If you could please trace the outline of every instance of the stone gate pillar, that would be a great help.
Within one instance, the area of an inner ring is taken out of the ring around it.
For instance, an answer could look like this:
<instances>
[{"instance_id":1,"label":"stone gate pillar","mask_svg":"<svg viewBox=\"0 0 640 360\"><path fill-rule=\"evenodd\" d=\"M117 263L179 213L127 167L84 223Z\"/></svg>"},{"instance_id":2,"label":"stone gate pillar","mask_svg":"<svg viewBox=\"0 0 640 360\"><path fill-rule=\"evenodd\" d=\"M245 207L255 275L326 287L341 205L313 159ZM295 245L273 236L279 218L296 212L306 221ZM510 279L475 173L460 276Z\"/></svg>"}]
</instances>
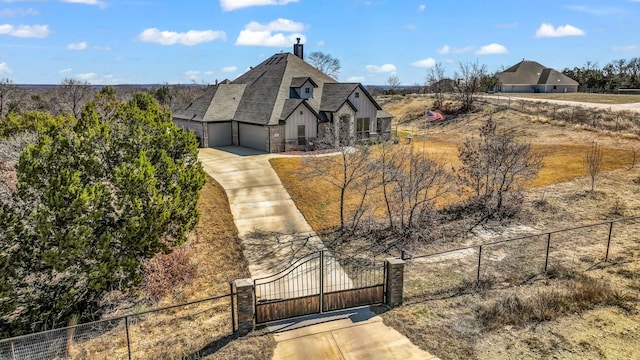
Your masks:
<instances>
[{"instance_id":1,"label":"stone gate pillar","mask_svg":"<svg viewBox=\"0 0 640 360\"><path fill-rule=\"evenodd\" d=\"M403 301L403 288L404 266L405 262L403 260L395 258L388 258L385 260L386 272L387 275L386 284L387 293L386 298L386 304L392 307L396 307L402 305Z\"/></svg>"},{"instance_id":2,"label":"stone gate pillar","mask_svg":"<svg viewBox=\"0 0 640 360\"><path fill-rule=\"evenodd\" d=\"M234 285L236 289L237 297L238 332L240 336L245 335L254 330L254 315L255 309L254 298L254 284L253 279L248 278L246 279L239 279L234 281Z\"/></svg>"}]
</instances>

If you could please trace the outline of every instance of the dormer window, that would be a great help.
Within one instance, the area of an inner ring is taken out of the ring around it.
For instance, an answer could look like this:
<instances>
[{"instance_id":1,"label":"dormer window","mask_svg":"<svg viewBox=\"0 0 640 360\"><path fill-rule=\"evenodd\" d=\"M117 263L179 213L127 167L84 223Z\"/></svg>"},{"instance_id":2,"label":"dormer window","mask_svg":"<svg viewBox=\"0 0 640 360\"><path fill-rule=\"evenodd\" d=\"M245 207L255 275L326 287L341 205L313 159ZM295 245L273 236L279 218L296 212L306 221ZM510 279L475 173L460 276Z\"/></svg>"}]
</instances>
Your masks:
<instances>
[{"instance_id":1,"label":"dormer window","mask_svg":"<svg viewBox=\"0 0 640 360\"><path fill-rule=\"evenodd\" d=\"M303 99L308 99L313 98L313 89L319 86L309 77L296 77L292 78L290 88L290 98Z\"/></svg>"}]
</instances>

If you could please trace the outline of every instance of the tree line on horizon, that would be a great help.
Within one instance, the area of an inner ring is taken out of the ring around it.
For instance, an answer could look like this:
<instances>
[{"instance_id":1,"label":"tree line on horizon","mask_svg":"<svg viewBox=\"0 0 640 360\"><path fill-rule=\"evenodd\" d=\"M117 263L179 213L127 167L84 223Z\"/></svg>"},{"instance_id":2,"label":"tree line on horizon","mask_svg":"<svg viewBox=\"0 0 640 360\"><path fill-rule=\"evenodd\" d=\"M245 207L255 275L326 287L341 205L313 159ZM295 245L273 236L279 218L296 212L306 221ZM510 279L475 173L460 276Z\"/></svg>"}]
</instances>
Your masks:
<instances>
[{"instance_id":1,"label":"tree line on horizon","mask_svg":"<svg viewBox=\"0 0 640 360\"><path fill-rule=\"evenodd\" d=\"M640 57L635 58L614 60L600 68L595 62L588 61L580 67L566 68L561 72L579 83L578 92L615 93L622 89L640 89Z\"/></svg>"}]
</instances>

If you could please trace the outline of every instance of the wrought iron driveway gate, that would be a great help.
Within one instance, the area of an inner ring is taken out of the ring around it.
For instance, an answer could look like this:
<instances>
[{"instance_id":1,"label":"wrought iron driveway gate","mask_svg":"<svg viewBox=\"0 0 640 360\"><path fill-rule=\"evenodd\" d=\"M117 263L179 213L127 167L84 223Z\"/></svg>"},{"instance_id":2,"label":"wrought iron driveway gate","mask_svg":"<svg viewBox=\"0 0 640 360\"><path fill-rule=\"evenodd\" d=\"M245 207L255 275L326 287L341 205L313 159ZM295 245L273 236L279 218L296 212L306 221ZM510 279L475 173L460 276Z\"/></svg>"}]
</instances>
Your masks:
<instances>
[{"instance_id":1,"label":"wrought iron driveway gate","mask_svg":"<svg viewBox=\"0 0 640 360\"><path fill-rule=\"evenodd\" d=\"M262 323L299 316L367 305L383 303L385 296L385 266L383 261L352 259L340 259L328 252L320 251L305 256L286 269L276 274L254 280L255 292L255 305L256 323Z\"/></svg>"}]
</instances>

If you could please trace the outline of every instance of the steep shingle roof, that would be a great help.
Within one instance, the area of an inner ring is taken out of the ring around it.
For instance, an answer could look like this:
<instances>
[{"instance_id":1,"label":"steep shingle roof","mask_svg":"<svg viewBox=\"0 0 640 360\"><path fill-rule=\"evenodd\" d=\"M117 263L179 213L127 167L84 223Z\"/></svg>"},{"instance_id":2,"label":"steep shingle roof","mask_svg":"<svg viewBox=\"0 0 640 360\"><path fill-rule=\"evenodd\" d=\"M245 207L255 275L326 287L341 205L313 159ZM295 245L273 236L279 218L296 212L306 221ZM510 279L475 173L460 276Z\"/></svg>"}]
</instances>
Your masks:
<instances>
[{"instance_id":1,"label":"steep shingle roof","mask_svg":"<svg viewBox=\"0 0 640 360\"><path fill-rule=\"evenodd\" d=\"M311 66L295 55L288 53L283 53L274 55L233 81L232 84L246 84L246 89L235 116L235 120L243 122L262 124L279 124L285 103L289 98L291 85L294 78L310 78L318 86L317 93L321 94L324 83L334 83L335 80ZM307 100L311 108L317 112L321 102L317 97Z\"/></svg>"},{"instance_id":2,"label":"steep shingle roof","mask_svg":"<svg viewBox=\"0 0 640 360\"><path fill-rule=\"evenodd\" d=\"M382 109L360 83L338 83L332 78L290 53L280 53L272 56L231 82L226 81L210 88L201 96L183 110L175 112L174 118L206 122L213 121L234 121L266 125L275 125L286 119L292 112L302 104L308 108L322 121L328 121L327 112L336 111L346 103L356 110L348 98L358 87L380 111ZM314 97L305 100L291 98L291 87L300 87L309 80L315 88L313 93Z\"/></svg>"},{"instance_id":3,"label":"steep shingle roof","mask_svg":"<svg viewBox=\"0 0 640 360\"><path fill-rule=\"evenodd\" d=\"M305 82L310 81L310 82L316 89L318 86L311 78L307 76L308 77L296 77L292 78L291 82L290 87L295 88L299 88L303 86Z\"/></svg>"},{"instance_id":4,"label":"steep shingle roof","mask_svg":"<svg viewBox=\"0 0 640 360\"><path fill-rule=\"evenodd\" d=\"M330 84L326 84L322 96L321 102L320 111L328 111L332 112L336 111L346 102L348 98L358 86L360 84L354 83L332 83Z\"/></svg>"},{"instance_id":5,"label":"steep shingle roof","mask_svg":"<svg viewBox=\"0 0 640 360\"><path fill-rule=\"evenodd\" d=\"M233 119L240 100L245 89L245 84L240 84L220 83L220 84L208 87L204 94L195 100L183 110L177 111L173 114L173 118L205 122L216 121L228 121Z\"/></svg>"},{"instance_id":6,"label":"steep shingle roof","mask_svg":"<svg viewBox=\"0 0 640 360\"><path fill-rule=\"evenodd\" d=\"M579 85L576 81L561 73L551 68L547 68L537 62L524 60L497 74L497 76L503 85Z\"/></svg>"}]
</instances>

